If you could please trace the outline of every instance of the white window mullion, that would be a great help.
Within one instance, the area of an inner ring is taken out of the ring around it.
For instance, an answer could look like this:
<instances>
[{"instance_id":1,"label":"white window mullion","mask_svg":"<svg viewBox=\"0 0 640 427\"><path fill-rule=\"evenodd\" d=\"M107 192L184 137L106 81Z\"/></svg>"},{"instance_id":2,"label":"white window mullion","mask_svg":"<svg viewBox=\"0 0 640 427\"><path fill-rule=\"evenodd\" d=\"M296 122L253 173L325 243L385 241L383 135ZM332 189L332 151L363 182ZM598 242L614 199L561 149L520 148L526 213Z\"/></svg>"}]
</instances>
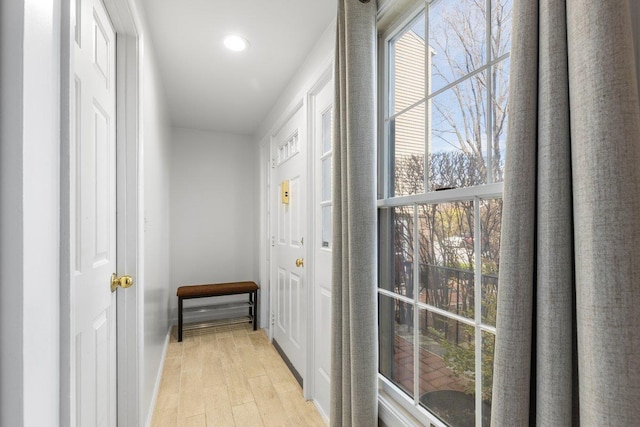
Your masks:
<instances>
[{"instance_id":1,"label":"white window mullion","mask_svg":"<svg viewBox=\"0 0 640 427\"><path fill-rule=\"evenodd\" d=\"M474 259L475 267L474 280L475 284L474 289L474 318L476 326L474 329L475 334L475 386L476 426L482 426L482 332L480 328L482 321L482 253L481 206L480 198L476 197L474 201Z\"/></svg>"},{"instance_id":2,"label":"white window mullion","mask_svg":"<svg viewBox=\"0 0 640 427\"><path fill-rule=\"evenodd\" d=\"M419 300L419 290L420 254L419 224L418 205L414 203L413 220L413 277L413 325L414 359L414 405L419 406L420 390L419 368L420 358L420 342L419 319L419 310L417 304Z\"/></svg>"},{"instance_id":3,"label":"white window mullion","mask_svg":"<svg viewBox=\"0 0 640 427\"><path fill-rule=\"evenodd\" d=\"M392 153L390 147L390 133L391 122L387 118L392 110L393 105L394 93L393 85L390 83L395 79L393 47L393 43L387 41L384 58L387 77L384 81L386 98L383 104L385 109L384 114L384 128L383 161L382 170L383 168L383 186L382 193L385 198L395 195L391 185L391 174L395 172L395 168L391 168L391 157ZM393 155L395 159L395 153Z\"/></svg>"},{"instance_id":4,"label":"white window mullion","mask_svg":"<svg viewBox=\"0 0 640 427\"><path fill-rule=\"evenodd\" d=\"M425 81L424 87L425 111L425 117L424 154L424 191L425 193L429 192L430 187L429 176L429 172L431 165L430 161L431 145L431 100L429 96L431 89L431 48L429 44L429 9L428 5L425 9L425 17L424 21L425 37L424 49L425 61L424 77Z\"/></svg>"},{"instance_id":5,"label":"white window mullion","mask_svg":"<svg viewBox=\"0 0 640 427\"><path fill-rule=\"evenodd\" d=\"M493 170L493 155L492 148L493 136L492 127L493 119L492 115L493 109L493 85L492 72L494 68L494 65L489 65L487 68L487 75L486 79L487 85L487 91L486 132L487 142L486 146L487 152L486 157L487 183L494 183ZM487 63L492 64L492 13L491 4L492 0L486 0L486 31Z\"/></svg>"},{"instance_id":6,"label":"white window mullion","mask_svg":"<svg viewBox=\"0 0 640 427\"><path fill-rule=\"evenodd\" d=\"M475 215L475 225L479 243L476 247L477 253L476 277L478 278L475 295L475 318L477 327L475 341L475 359L476 371L475 375L476 407L476 426L482 426L483 413L482 396L483 385L482 364L482 347L483 333L479 326L482 324L482 248L483 234L481 216L481 202L479 198L476 200ZM487 84L487 94L486 127L487 142L486 146L487 152L487 173L486 182L490 184L494 182L493 167L493 100L494 96L493 91L493 72L495 65L493 65L492 38L492 0L486 0L486 35L487 63L488 63L486 80Z\"/></svg>"}]
</instances>

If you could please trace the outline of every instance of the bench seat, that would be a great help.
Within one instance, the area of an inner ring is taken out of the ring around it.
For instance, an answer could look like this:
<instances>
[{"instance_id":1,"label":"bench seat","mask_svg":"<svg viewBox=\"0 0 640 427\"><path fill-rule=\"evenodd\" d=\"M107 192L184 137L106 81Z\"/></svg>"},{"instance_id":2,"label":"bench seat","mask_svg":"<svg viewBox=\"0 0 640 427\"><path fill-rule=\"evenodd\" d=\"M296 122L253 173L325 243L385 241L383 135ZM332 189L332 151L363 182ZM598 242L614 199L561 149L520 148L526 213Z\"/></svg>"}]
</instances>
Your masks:
<instances>
[{"instance_id":1,"label":"bench seat","mask_svg":"<svg viewBox=\"0 0 640 427\"><path fill-rule=\"evenodd\" d=\"M223 309L248 307L249 311L249 319L253 324L253 329L257 331L258 303L258 294L259 286L254 282L247 281L245 282L236 282L213 284L187 285L178 287L177 291L178 303L178 342L182 341L184 325L183 324L183 313L190 310L183 307L183 300L188 299L213 297L243 294L249 294L249 302L229 303L197 307L190 311L212 311L216 309Z\"/></svg>"}]
</instances>

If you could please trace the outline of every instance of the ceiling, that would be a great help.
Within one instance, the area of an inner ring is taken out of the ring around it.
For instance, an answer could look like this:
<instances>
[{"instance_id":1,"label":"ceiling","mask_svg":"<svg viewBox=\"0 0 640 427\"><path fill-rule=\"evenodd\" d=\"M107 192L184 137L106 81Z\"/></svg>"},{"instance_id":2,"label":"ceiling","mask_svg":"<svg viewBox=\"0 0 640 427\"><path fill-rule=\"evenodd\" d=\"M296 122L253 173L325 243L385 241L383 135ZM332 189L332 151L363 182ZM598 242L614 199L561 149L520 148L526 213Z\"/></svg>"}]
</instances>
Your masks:
<instances>
[{"instance_id":1,"label":"ceiling","mask_svg":"<svg viewBox=\"0 0 640 427\"><path fill-rule=\"evenodd\" d=\"M173 126L251 135L268 113L278 97L321 35L335 17L336 0L143 0L145 16L148 25L168 103L168 108ZM249 41L250 47L244 52L229 52L223 45L223 38L229 34L241 35Z\"/></svg>"}]
</instances>

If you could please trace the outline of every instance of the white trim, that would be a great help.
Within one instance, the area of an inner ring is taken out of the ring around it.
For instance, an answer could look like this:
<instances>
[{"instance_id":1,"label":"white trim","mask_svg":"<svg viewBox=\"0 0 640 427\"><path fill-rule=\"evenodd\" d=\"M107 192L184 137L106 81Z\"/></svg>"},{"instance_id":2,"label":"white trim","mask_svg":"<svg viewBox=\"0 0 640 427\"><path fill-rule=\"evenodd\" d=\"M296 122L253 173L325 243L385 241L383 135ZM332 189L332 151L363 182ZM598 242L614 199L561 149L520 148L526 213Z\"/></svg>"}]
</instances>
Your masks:
<instances>
[{"instance_id":1,"label":"white trim","mask_svg":"<svg viewBox=\"0 0 640 427\"><path fill-rule=\"evenodd\" d=\"M410 22L414 20L419 11L426 9L427 1L416 0L415 4L410 4L410 1L402 0L388 0L388 3L391 3L390 7L384 11L383 16L393 11L394 7L406 7L406 10L404 10L399 14L399 18L394 22L380 34L380 36L384 41L386 45L389 41L397 35L398 35L400 30L407 26ZM383 17L379 12L378 17L379 22Z\"/></svg>"},{"instance_id":2,"label":"white trim","mask_svg":"<svg viewBox=\"0 0 640 427\"><path fill-rule=\"evenodd\" d=\"M425 425L417 420L407 412L383 391L379 391L378 398L378 411L379 419L383 421L386 426L391 427L410 427L421 426Z\"/></svg>"},{"instance_id":3,"label":"white trim","mask_svg":"<svg viewBox=\"0 0 640 427\"><path fill-rule=\"evenodd\" d=\"M377 19L378 20L382 19L390 10L392 10L395 4L398 3L398 0L379 0L378 2Z\"/></svg>"},{"instance_id":4,"label":"white trim","mask_svg":"<svg viewBox=\"0 0 640 427\"><path fill-rule=\"evenodd\" d=\"M379 410L381 401L383 405L393 408L394 416L409 423L400 425L418 426L431 424L436 427L448 427L433 414L420 406L416 406L413 398L411 398L390 381L381 374L378 374L379 396Z\"/></svg>"},{"instance_id":5,"label":"white trim","mask_svg":"<svg viewBox=\"0 0 640 427\"><path fill-rule=\"evenodd\" d=\"M329 425L330 420L328 415L325 412L316 399L313 399L312 402L326 425Z\"/></svg>"},{"instance_id":6,"label":"white trim","mask_svg":"<svg viewBox=\"0 0 640 427\"><path fill-rule=\"evenodd\" d=\"M391 427L407 427L420 426L421 424L414 421L414 419L407 414L394 402L381 393L378 393L378 411L379 419L383 421L386 426Z\"/></svg>"},{"instance_id":7,"label":"white trim","mask_svg":"<svg viewBox=\"0 0 640 427\"><path fill-rule=\"evenodd\" d=\"M141 406L141 389L142 373L140 343L142 335L142 308L139 302L143 300L143 294L140 263L141 258L141 235L139 229L140 206L138 202L141 198L139 191L140 173L139 105L140 83L139 79L140 61L138 38L130 34L118 35L118 59L119 75L126 75L125 82L118 82L118 105L123 106L118 109L118 175L122 177L118 183L118 210L122 211L124 205L124 215L121 215L118 231L124 229L124 237L119 232L118 247L118 269L120 274L130 274L139 284L132 290L117 293L118 398L118 425L137 425L140 418L144 416Z\"/></svg>"},{"instance_id":8,"label":"white trim","mask_svg":"<svg viewBox=\"0 0 640 427\"><path fill-rule=\"evenodd\" d=\"M308 196L307 209L309 209L311 196L315 193L309 191L312 171L309 167L312 155L309 140L309 125L310 95L322 88L322 79L330 79L333 68L334 52L332 51L318 69L322 71L315 74L309 83L305 84L277 120L263 138L261 144L262 156L261 163L270 165L265 176L261 176L261 180L268 180L261 182L260 186L266 199L261 207L261 221L267 230L266 241L266 250L261 255L260 264L265 266L263 272L268 278L268 283L266 287L268 293L269 309L267 314L268 338L272 342L274 331L271 324L274 315L274 294L271 290L270 284L275 280L271 261L273 257L273 248L270 241L274 236L272 225L273 220L268 213L274 212L273 189L271 185L275 171L272 161L277 154L274 150L274 138L280 130L297 111L302 107L305 121L303 128L307 134L307 192ZM303 377L303 394L306 399L311 399L310 390L308 386L312 373L309 361L310 357L310 340L312 336L313 317L308 313L313 313L313 298L309 278L313 277L310 273L310 269L306 267L304 275L304 282L307 289L307 336L305 348L305 372L300 373ZM309 259L310 250L313 240L312 231L313 221L313 212L308 210L307 215L306 235L307 242L304 246L304 258ZM262 301L266 301L265 287L262 287ZM264 158L266 154L268 158L266 163Z\"/></svg>"},{"instance_id":9,"label":"white trim","mask_svg":"<svg viewBox=\"0 0 640 427\"><path fill-rule=\"evenodd\" d=\"M391 207L406 206L414 204L437 203L442 203L454 201L468 201L473 200L477 197L484 199L501 197L503 193L504 182L487 184L471 187L467 187L444 190L406 196L401 196L377 200L377 207Z\"/></svg>"},{"instance_id":10,"label":"white trim","mask_svg":"<svg viewBox=\"0 0 640 427\"><path fill-rule=\"evenodd\" d=\"M161 359L159 365L159 369L157 373L149 410L144 426L149 427L152 425L153 417L154 413L163 373L171 335L171 327L169 327L163 348Z\"/></svg>"},{"instance_id":11,"label":"white trim","mask_svg":"<svg viewBox=\"0 0 640 427\"><path fill-rule=\"evenodd\" d=\"M259 255L260 273L260 311L259 326L267 331L267 336L271 337L270 306L270 252L271 248L270 219L270 191L271 179L272 159L270 155L270 138L266 137L260 143L260 174L259 178L260 196L260 224L259 243L260 251Z\"/></svg>"},{"instance_id":12,"label":"white trim","mask_svg":"<svg viewBox=\"0 0 640 427\"><path fill-rule=\"evenodd\" d=\"M321 218L317 218L315 206L316 196L316 184L317 170L316 166L318 158L317 143L323 143L316 140L315 126L316 100L317 96L331 80L333 76L333 60L331 60L315 83L306 94L307 116L307 146L308 150L307 163L308 174L307 179L307 226L308 234L306 247L311 254L307 274L311 281L307 281L307 308L307 336L311 338L307 339L306 352L306 372L303 393L306 400L314 398L315 384L314 373L316 368L315 351L315 337L314 327L316 323L315 300L315 268L318 248L317 248L315 235L317 221L321 221Z\"/></svg>"},{"instance_id":13,"label":"white trim","mask_svg":"<svg viewBox=\"0 0 640 427\"><path fill-rule=\"evenodd\" d=\"M137 283L142 283L142 257L140 215L142 211L141 182L140 110L141 88L140 80L141 56L140 22L133 0L103 0L117 35L117 121L118 212L124 214L118 214L118 273L131 275ZM60 382L64 397L60 403L60 425L75 425L74 372L70 369L75 347L71 334L71 324L75 311L71 291L74 280L71 264L71 236L70 221L71 215L69 155L72 120L69 113L73 76L72 65L74 8L72 0L63 0L61 7L61 90L60 94L61 114L61 161L63 166L61 170L61 253L61 365ZM131 291L117 293L117 337L118 355L117 366L118 426L139 426L142 413L140 406L142 373L141 369L143 302L142 287L136 286Z\"/></svg>"}]
</instances>

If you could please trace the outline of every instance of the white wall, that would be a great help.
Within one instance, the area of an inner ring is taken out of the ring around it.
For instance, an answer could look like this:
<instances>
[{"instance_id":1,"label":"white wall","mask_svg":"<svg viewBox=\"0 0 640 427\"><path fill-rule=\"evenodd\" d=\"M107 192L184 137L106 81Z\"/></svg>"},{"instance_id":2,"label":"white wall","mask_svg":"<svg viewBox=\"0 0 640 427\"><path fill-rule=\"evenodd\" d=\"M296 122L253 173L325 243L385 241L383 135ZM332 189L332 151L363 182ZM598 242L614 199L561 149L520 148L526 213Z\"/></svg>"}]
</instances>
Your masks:
<instances>
[{"instance_id":1,"label":"white wall","mask_svg":"<svg viewBox=\"0 0 640 427\"><path fill-rule=\"evenodd\" d=\"M170 180L171 134L164 92L160 79L151 43L147 37L144 41L142 64L142 95L141 110L142 156L143 238L142 283L143 301L141 305L143 330L141 351L142 365L141 403L140 426L151 416L151 407L169 326L167 305L170 297L169 289L171 272L170 253Z\"/></svg>"},{"instance_id":2,"label":"white wall","mask_svg":"<svg viewBox=\"0 0 640 427\"><path fill-rule=\"evenodd\" d=\"M287 113L291 103L297 101L297 97L304 94L303 91L311 89L311 86L315 83L331 62L335 46L335 36L336 30L334 21L327 28L309 53L277 100L273 107L257 128L254 133L256 144L259 144L269 134L282 118Z\"/></svg>"},{"instance_id":3,"label":"white wall","mask_svg":"<svg viewBox=\"0 0 640 427\"><path fill-rule=\"evenodd\" d=\"M59 264L59 152L60 146L59 123L59 23L60 1L44 2L34 0L3 0L0 4L0 291L0 426L35 426L51 424L59 417Z\"/></svg>"},{"instance_id":4,"label":"white wall","mask_svg":"<svg viewBox=\"0 0 640 427\"><path fill-rule=\"evenodd\" d=\"M257 147L248 136L212 132L178 128L174 128L172 141L171 182L171 282L169 289L172 322L177 322L177 298L174 293L179 285L241 281L257 281L257 222L259 217L257 213Z\"/></svg>"}]
</instances>

